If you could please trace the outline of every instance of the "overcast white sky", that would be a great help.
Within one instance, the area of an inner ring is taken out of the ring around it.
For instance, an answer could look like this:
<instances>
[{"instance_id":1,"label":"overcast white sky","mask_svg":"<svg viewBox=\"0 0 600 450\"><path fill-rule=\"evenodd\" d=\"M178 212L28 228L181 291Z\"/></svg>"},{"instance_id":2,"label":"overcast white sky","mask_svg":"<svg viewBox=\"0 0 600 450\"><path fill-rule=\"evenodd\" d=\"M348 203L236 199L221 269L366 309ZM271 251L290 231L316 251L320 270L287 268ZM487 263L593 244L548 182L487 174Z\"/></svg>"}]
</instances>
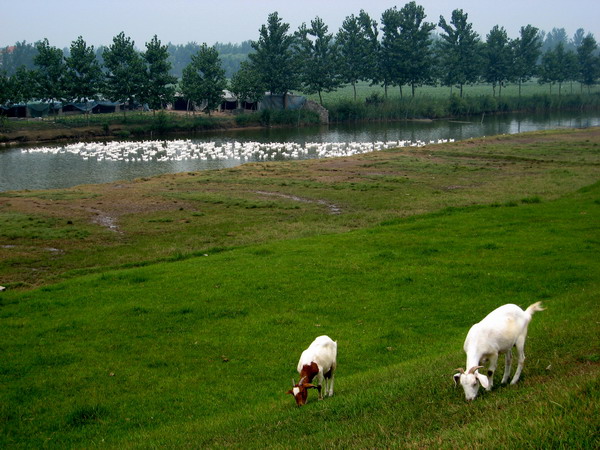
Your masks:
<instances>
[{"instance_id":1,"label":"overcast white sky","mask_svg":"<svg viewBox=\"0 0 600 450\"><path fill-rule=\"evenodd\" d=\"M346 17L363 9L379 22L383 11L394 6L400 8L407 2L386 0L0 0L0 48L20 41L32 43L47 37L51 45L61 48L68 47L80 34L89 45L111 45L113 37L122 31L134 40L136 47L142 49L155 33L163 43L184 44L190 42L213 44L217 42L239 43L245 40L257 40L259 27L266 22L269 13L276 11L294 32L302 22L308 23L317 16L321 17L333 33L337 31ZM441 14L449 20L452 10L459 8L468 13L470 22L483 39L494 25L504 26L512 38L517 37L520 27L529 24L549 32L554 27L565 29L570 38L578 27L592 33L600 42L600 0L422 0L416 2L425 8L428 21L437 23Z\"/></svg>"}]
</instances>

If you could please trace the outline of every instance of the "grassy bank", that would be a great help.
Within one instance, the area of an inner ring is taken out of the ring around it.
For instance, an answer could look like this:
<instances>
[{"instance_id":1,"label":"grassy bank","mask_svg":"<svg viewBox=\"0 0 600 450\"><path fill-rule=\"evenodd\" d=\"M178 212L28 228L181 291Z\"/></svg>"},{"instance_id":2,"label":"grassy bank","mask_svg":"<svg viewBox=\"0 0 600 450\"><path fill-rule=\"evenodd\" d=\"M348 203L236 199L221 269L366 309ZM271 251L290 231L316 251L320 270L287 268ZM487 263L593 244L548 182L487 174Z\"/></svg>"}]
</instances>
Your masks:
<instances>
[{"instance_id":1,"label":"grassy bank","mask_svg":"<svg viewBox=\"0 0 600 450\"><path fill-rule=\"evenodd\" d=\"M292 448L469 447L598 448L600 394L599 296L600 130L573 130L484 139L420 149L392 151L335 160L250 165L204 174L185 174L104 187L86 186L66 190L3 194L0 209L4 224L16 223L9 238L3 233L0 250L13 260L1 267L4 275L15 265L60 274L80 248L79 264L93 272L30 290L12 289L0 295L0 337L2 344L0 406L0 446L69 448L94 447ZM541 299L548 309L535 315L530 327L524 375L516 386L497 386L470 405L452 383L453 368L464 365L462 342L469 327L501 303L514 302L524 307ZM317 403L312 392L307 406L299 409L286 393L300 352L320 333L338 340L339 352L335 397ZM117 219L117 233L93 222L92 205L98 211L121 207L109 197L116 191L133 200ZM44 269L36 249L67 244L48 256ZM119 256L141 266L106 270ZM171 260L148 265L167 245Z\"/></svg>"}]
</instances>

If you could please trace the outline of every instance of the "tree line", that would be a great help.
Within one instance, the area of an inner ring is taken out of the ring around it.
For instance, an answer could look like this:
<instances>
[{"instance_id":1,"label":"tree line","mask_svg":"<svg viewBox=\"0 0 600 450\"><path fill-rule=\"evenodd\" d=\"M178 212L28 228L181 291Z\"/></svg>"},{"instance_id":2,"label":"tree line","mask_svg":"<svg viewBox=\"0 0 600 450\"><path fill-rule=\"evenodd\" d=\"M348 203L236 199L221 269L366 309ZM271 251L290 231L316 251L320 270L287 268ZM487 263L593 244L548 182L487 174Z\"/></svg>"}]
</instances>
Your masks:
<instances>
[{"instance_id":1,"label":"tree line","mask_svg":"<svg viewBox=\"0 0 600 450\"><path fill-rule=\"evenodd\" d=\"M345 85L353 85L356 100L356 86L360 81L382 86L387 97L388 88L397 87L402 97L407 86L413 97L418 86L443 84L462 96L464 86L482 82L491 84L494 96L502 94L502 88L511 82L520 85L534 78L540 82L558 86L559 95L564 82L576 81L589 88L600 78L600 58L595 37L579 28L570 42L563 29L555 29L547 34L530 25L521 27L518 38L510 39L504 27L497 25L483 38L476 33L463 10L456 8L447 19L441 16L437 22L428 22L423 7L412 1L400 8L394 7L385 11L378 22L362 10L346 18L337 33L330 33L326 24L318 17L294 31L274 11L260 28L258 40L240 44L218 44L212 47L191 43L184 46L163 45L156 35L140 52L123 32L114 37L112 45L96 50L79 36L66 52L50 45L47 38L35 44L35 51L29 51L34 67L26 65L28 50L26 43L18 43L10 54L12 73L6 72L8 53L4 51L0 75L0 104L42 100L82 101L100 96L113 101L148 104L152 109L159 109L172 101L176 91L209 111L220 105L223 89L229 88L237 96L251 102L258 100L267 92L282 95L298 90L308 94L318 94L322 104L322 93L333 91ZM235 55L234 70L224 68L223 55ZM173 75L175 69L182 72L180 76Z\"/></svg>"}]
</instances>

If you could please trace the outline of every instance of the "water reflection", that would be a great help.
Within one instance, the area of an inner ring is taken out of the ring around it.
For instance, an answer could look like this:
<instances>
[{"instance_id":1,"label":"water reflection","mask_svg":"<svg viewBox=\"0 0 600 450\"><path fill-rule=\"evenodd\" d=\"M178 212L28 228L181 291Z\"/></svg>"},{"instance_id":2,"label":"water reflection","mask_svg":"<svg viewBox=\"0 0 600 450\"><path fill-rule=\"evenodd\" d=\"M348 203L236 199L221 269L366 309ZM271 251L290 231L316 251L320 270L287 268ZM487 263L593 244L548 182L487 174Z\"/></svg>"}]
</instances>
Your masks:
<instances>
[{"instance_id":1,"label":"water reflection","mask_svg":"<svg viewBox=\"0 0 600 450\"><path fill-rule=\"evenodd\" d=\"M600 113L585 114L520 115L488 116L458 120L421 121L367 124L347 124L295 129L242 130L198 135L191 139L195 142L214 142L220 145L231 141L246 142L292 142L303 144L310 142L344 142L431 141L442 139L464 140L469 138L556 128L572 128L600 126ZM0 191L33 189L63 188L81 184L91 184L133 179L161 174L232 167L240 164L241 160L233 159L211 161L197 160L169 161L98 161L94 159L84 160L79 155L61 154L22 153L21 148L0 149Z\"/></svg>"}]
</instances>

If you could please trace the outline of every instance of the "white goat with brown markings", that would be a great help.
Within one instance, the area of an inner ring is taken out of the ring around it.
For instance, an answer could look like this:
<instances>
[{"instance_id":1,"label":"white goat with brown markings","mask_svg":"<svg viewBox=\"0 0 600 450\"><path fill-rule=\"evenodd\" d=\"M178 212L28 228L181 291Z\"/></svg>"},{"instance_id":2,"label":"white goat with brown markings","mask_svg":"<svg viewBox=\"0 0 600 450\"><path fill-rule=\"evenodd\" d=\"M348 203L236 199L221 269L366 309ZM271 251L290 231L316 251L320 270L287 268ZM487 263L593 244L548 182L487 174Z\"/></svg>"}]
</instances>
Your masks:
<instances>
[{"instance_id":1,"label":"white goat with brown markings","mask_svg":"<svg viewBox=\"0 0 600 450\"><path fill-rule=\"evenodd\" d=\"M297 370L300 375L300 380L297 385L292 379L292 389L286 393L293 395L298 406L302 406L306 403L308 394L308 389L317 389L319 393L319 399L323 399L322 388L322 384L325 379L325 387L326 395L333 396L334 377L337 364L337 343L327 336L323 335L316 338L310 345L301 355L297 366ZM317 386L311 383L316 376L317 382Z\"/></svg>"},{"instance_id":2,"label":"white goat with brown markings","mask_svg":"<svg viewBox=\"0 0 600 450\"><path fill-rule=\"evenodd\" d=\"M477 395L480 383L488 392L493 387L493 376L497 366L499 353L505 353L505 371L501 383L507 383L510 374L512 359L512 347L516 347L518 354L518 366L510 384L515 384L518 380L522 371L525 359L524 349L529 323L535 312L545 310L541 306L541 302L536 302L523 311L519 306L512 304L503 305L490 313L480 322L472 326L464 343L464 350L467 356L466 366L467 370L460 368L454 378L455 385L460 381L467 400L473 400ZM480 374L478 370L483 368L482 364L489 360L487 376Z\"/></svg>"}]
</instances>

